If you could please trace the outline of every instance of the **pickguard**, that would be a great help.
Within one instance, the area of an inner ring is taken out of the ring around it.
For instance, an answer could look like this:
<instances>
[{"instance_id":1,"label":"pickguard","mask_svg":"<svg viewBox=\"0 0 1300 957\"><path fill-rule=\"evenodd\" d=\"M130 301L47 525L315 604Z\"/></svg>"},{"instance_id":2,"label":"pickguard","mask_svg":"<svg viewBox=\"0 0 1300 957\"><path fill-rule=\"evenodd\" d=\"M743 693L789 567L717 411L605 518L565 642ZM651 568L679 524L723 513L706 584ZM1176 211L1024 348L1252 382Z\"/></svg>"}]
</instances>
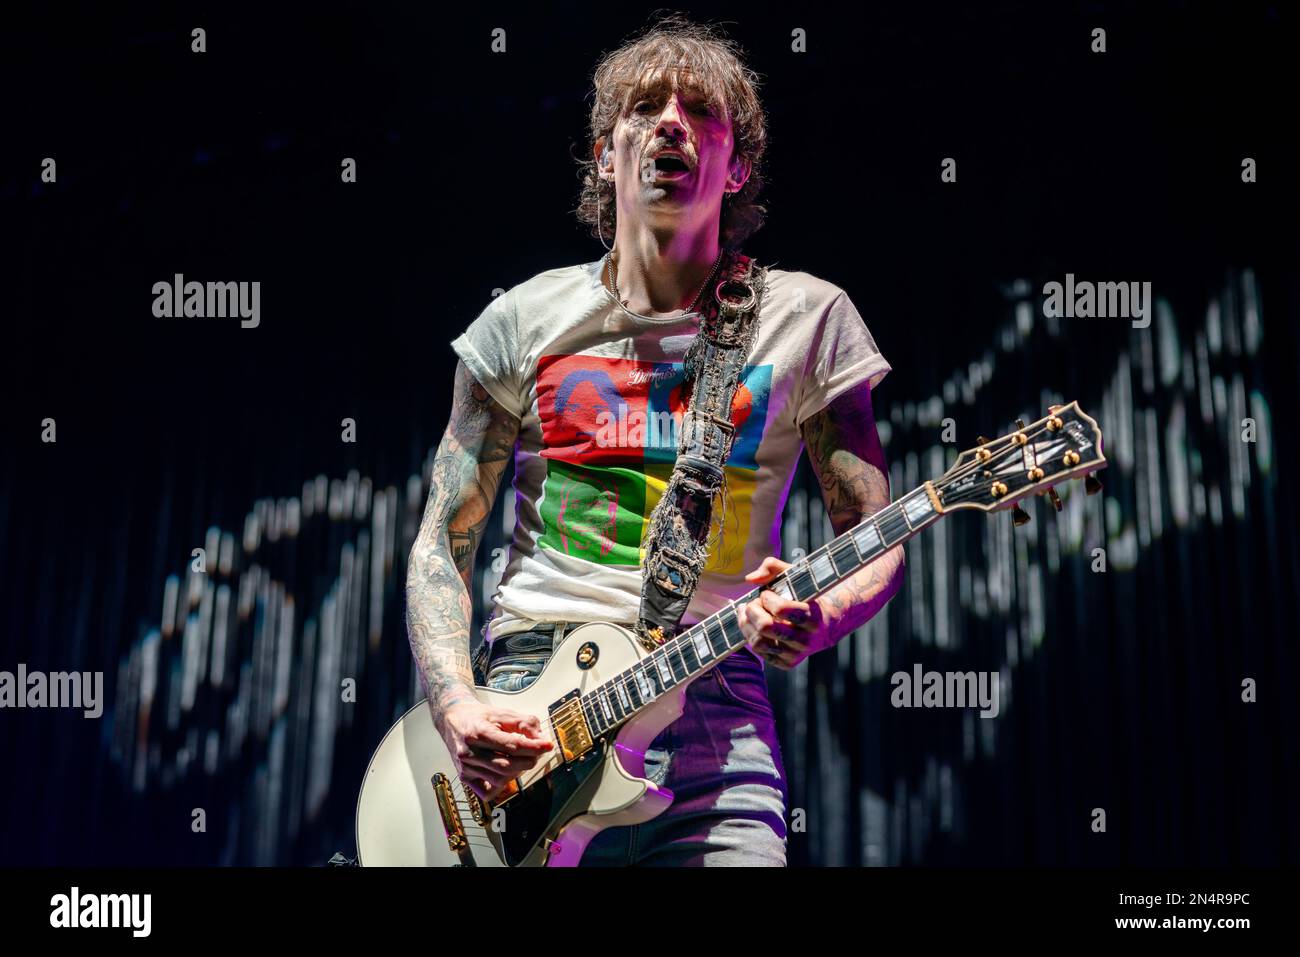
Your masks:
<instances>
[{"instance_id":1,"label":"pickguard","mask_svg":"<svg viewBox=\"0 0 1300 957\"><path fill-rule=\"evenodd\" d=\"M555 834L569 820L586 810L587 802L580 799L593 788L583 786L597 783L592 774L603 766L608 746L603 739L597 741L578 759L555 769L517 794L494 811L494 819L502 819L499 832L490 822L489 830L507 866L515 867L536 850L543 837Z\"/></svg>"}]
</instances>

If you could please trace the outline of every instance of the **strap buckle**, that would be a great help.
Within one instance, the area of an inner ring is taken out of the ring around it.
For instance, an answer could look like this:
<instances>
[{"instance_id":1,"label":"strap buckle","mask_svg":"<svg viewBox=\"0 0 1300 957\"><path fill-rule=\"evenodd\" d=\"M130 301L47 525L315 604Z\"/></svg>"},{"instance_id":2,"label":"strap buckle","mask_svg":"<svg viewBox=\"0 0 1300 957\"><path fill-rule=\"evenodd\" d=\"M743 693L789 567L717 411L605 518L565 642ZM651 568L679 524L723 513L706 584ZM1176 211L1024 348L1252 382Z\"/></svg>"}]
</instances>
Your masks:
<instances>
[{"instance_id":1,"label":"strap buckle","mask_svg":"<svg viewBox=\"0 0 1300 957\"><path fill-rule=\"evenodd\" d=\"M715 286L715 295L721 314L727 319L733 321L752 311L757 302L757 293L747 276L743 278L727 277Z\"/></svg>"}]
</instances>

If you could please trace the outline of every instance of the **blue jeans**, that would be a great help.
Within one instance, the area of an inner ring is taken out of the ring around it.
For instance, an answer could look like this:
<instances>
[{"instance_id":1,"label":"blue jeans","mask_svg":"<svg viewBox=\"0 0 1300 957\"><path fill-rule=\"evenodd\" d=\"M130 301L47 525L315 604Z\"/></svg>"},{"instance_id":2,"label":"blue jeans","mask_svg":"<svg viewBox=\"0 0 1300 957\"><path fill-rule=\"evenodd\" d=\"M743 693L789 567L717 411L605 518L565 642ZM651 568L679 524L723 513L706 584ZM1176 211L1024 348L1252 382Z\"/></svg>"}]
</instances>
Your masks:
<instances>
[{"instance_id":1,"label":"blue jeans","mask_svg":"<svg viewBox=\"0 0 1300 957\"><path fill-rule=\"evenodd\" d=\"M645 756L645 776L674 792L673 803L664 813L640 825L606 828L586 847L581 866L784 866L786 862L786 780L761 661L746 648L739 650L688 685L683 714L653 741ZM550 653L549 635L525 632L497 638L507 645L487 673L487 685L497 690L521 690L537 679Z\"/></svg>"}]
</instances>

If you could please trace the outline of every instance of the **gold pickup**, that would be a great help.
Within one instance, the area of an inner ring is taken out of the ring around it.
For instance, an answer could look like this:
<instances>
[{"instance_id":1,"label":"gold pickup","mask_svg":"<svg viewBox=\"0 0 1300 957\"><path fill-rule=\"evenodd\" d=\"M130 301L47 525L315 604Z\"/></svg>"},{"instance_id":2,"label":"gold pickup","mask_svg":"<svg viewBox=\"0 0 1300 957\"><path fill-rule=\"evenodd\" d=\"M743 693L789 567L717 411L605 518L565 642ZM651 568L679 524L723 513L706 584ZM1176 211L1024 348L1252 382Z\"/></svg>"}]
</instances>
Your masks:
<instances>
[{"instance_id":1,"label":"gold pickup","mask_svg":"<svg viewBox=\"0 0 1300 957\"><path fill-rule=\"evenodd\" d=\"M593 745L593 740L581 704L581 698L575 695L553 709L550 716L558 741L562 755L566 763L572 762L590 750Z\"/></svg>"}]
</instances>

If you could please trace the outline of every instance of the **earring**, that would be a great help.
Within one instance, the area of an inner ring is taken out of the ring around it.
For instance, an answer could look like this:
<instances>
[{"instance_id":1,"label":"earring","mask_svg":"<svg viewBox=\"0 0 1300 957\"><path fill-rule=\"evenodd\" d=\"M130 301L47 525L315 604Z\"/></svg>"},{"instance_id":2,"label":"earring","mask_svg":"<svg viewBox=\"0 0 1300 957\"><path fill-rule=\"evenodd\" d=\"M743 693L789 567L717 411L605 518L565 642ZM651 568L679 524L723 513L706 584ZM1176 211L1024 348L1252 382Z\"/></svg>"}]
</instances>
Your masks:
<instances>
[{"instance_id":1,"label":"earring","mask_svg":"<svg viewBox=\"0 0 1300 957\"><path fill-rule=\"evenodd\" d=\"M612 251L612 246L607 243L604 238L601 222L601 209L604 203L598 200L597 205L597 235L601 243L608 251ZM612 178L608 183L612 194L614 192L614 184Z\"/></svg>"}]
</instances>

